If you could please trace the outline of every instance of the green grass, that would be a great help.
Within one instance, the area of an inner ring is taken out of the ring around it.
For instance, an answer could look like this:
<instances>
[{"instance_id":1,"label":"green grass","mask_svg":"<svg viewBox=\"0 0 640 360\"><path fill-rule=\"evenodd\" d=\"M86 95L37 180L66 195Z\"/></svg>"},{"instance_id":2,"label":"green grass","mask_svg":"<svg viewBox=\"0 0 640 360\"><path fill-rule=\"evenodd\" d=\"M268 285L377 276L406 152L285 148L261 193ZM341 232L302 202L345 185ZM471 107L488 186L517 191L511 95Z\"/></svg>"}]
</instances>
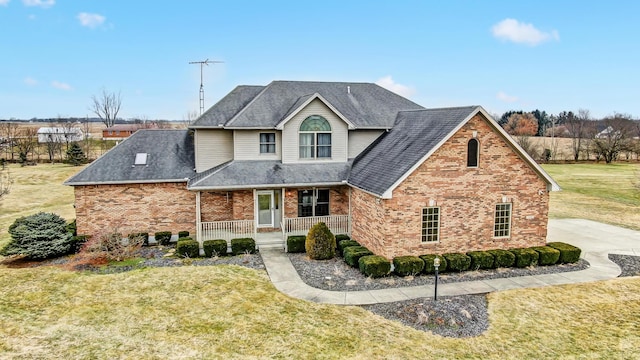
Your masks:
<instances>
[{"instance_id":1,"label":"green grass","mask_svg":"<svg viewBox=\"0 0 640 360\"><path fill-rule=\"evenodd\" d=\"M584 164L546 164L542 167L561 185L562 191L552 193L550 203L550 216L554 218L582 218L640 230L640 164L636 163L596 164L592 163Z\"/></svg>"}]
</instances>

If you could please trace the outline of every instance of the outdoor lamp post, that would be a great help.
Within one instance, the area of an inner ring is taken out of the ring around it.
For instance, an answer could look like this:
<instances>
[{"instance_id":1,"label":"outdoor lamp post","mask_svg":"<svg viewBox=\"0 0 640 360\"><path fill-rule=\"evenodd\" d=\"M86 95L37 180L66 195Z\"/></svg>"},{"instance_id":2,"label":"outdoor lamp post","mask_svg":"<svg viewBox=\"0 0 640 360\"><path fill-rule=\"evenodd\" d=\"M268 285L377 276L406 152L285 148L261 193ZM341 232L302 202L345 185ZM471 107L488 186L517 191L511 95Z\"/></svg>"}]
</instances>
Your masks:
<instances>
[{"instance_id":1,"label":"outdoor lamp post","mask_svg":"<svg viewBox=\"0 0 640 360\"><path fill-rule=\"evenodd\" d=\"M437 296L438 278L438 270L440 265L440 261L439 257L435 257L434 260L433 264L435 269L435 286L434 297L434 301L437 301Z\"/></svg>"}]
</instances>

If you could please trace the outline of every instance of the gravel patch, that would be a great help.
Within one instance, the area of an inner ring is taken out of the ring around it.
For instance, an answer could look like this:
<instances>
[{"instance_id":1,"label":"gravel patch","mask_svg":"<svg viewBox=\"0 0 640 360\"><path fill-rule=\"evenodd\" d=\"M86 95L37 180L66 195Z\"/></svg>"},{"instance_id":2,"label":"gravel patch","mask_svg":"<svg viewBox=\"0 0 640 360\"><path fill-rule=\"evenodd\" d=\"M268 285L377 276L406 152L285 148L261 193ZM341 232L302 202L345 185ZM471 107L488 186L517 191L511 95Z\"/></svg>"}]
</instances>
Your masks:
<instances>
[{"instance_id":1,"label":"gravel patch","mask_svg":"<svg viewBox=\"0 0 640 360\"><path fill-rule=\"evenodd\" d=\"M338 291L355 291L381 289L434 284L434 275L422 275L402 277L393 275L375 279L364 276L359 269L351 267L344 262L342 258L335 258L328 260L311 260L303 253L287 254L294 267L304 282L309 285L320 289ZM542 266L523 268L503 268L488 270L469 271L461 273L444 273L439 275L439 284L448 283L532 275L576 271L585 269L589 267L588 261L581 259L577 262L572 264L565 264L550 266Z\"/></svg>"},{"instance_id":2,"label":"gravel patch","mask_svg":"<svg viewBox=\"0 0 640 360\"><path fill-rule=\"evenodd\" d=\"M619 277L640 276L640 256L624 255L613 254L609 254L608 258L615 263L620 267L622 271Z\"/></svg>"}]
</instances>

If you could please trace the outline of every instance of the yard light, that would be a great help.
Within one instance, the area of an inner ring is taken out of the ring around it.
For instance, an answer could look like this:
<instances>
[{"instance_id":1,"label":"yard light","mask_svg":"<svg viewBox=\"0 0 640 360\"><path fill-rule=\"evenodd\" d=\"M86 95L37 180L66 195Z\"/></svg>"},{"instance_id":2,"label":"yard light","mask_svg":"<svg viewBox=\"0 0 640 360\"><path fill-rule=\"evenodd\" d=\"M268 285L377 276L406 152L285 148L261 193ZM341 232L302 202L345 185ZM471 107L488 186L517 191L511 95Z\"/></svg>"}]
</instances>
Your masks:
<instances>
[{"instance_id":1,"label":"yard light","mask_svg":"<svg viewBox=\"0 0 640 360\"><path fill-rule=\"evenodd\" d=\"M437 255L434 259L433 263L435 270L435 284L434 297L434 301L437 301L437 296L438 276L438 271L440 264L440 260L438 256Z\"/></svg>"}]
</instances>

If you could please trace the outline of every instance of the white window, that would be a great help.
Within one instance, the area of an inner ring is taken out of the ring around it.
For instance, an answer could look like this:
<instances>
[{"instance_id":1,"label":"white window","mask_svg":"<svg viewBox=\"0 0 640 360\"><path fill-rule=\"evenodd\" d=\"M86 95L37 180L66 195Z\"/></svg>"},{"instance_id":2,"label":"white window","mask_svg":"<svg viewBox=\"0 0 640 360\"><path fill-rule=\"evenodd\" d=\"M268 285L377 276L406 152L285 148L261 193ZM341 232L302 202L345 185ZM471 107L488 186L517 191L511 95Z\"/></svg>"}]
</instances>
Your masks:
<instances>
[{"instance_id":1,"label":"white window","mask_svg":"<svg viewBox=\"0 0 640 360\"><path fill-rule=\"evenodd\" d=\"M260 133L260 153L263 154L275 153L276 151L276 134L274 133Z\"/></svg>"},{"instance_id":2,"label":"white window","mask_svg":"<svg viewBox=\"0 0 640 360\"><path fill-rule=\"evenodd\" d=\"M422 209L422 242L439 242L440 213L440 207L427 207Z\"/></svg>"},{"instance_id":3,"label":"white window","mask_svg":"<svg viewBox=\"0 0 640 360\"><path fill-rule=\"evenodd\" d=\"M510 237L510 230L511 220L510 222L511 214L511 203L501 203L496 205L495 215L494 230L494 237Z\"/></svg>"},{"instance_id":4,"label":"white window","mask_svg":"<svg viewBox=\"0 0 640 360\"><path fill-rule=\"evenodd\" d=\"M299 131L299 157L302 159L327 158L331 158L331 127L328 121L321 116L313 115L307 118L301 123Z\"/></svg>"}]
</instances>

